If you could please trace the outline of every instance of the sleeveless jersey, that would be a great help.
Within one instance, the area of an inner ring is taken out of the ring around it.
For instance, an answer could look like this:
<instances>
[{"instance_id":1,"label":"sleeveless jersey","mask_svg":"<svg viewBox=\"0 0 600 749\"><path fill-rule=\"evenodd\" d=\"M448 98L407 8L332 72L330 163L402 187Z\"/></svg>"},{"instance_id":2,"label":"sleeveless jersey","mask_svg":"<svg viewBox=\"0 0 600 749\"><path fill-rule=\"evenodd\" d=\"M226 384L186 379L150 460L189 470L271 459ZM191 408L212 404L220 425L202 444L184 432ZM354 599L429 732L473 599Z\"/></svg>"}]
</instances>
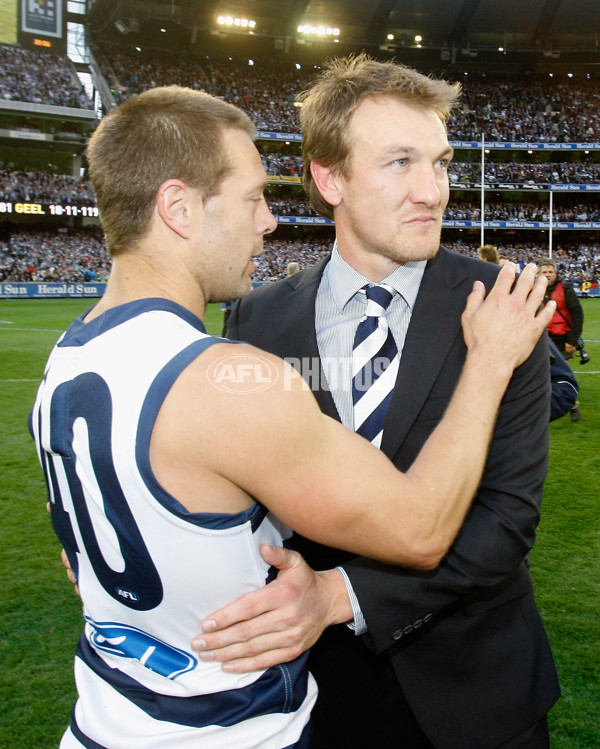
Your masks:
<instances>
[{"instance_id":1,"label":"sleeveless jersey","mask_svg":"<svg viewBox=\"0 0 600 749\"><path fill-rule=\"evenodd\" d=\"M268 582L270 571L258 552L260 543L281 545L291 532L258 503L238 514L190 513L158 484L149 461L150 439L156 416L170 388L184 368L219 339L208 336L201 321L179 305L163 299L144 299L114 308L86 324L81 317L72 324L51 353L29 422L48 485L53 525L75 572L84 606L85 628L74 660L78 699L60 748L80 747L136 749L229 749L301 747L317 688L306 667L306 654L293 662L261 672L239 675L223 673L219 664L199 661L190 645L204 616Z\"/></svg>"}]
</instances>

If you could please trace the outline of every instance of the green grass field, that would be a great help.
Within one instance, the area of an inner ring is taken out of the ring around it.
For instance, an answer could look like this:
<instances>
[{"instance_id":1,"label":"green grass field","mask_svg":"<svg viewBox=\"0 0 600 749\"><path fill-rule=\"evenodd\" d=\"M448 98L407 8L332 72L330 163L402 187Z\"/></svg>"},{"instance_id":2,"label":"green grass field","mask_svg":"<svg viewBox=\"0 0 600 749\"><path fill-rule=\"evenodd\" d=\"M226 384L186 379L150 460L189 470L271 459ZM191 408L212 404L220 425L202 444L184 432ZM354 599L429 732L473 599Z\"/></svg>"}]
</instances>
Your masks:
<instances>
[{"instance_id":1,"label":"green grass field","mask_svg":"<svg viewBox=\"0 0 600 749\"><path fill-rule=\"evenodd\" d=\"M48 353L61 332L72 319L92 304L91 300L0 300L0 422L2 426L2 448L0 478L0 560L3 578L0 608L0 655L3 677L0 687L0 749L50 749L58 745L75 697L72 673L73 654L82 625L80 603L67 581L59 558L60 548L45 510L46 492L26 423ZM598 708L600 700L600 527L598 493L600 470L600 300L584 300L585 338L591 361L582 368L577 359L573 365L581 386L581 420L574 425L567 417L551 425L551 453L543 516L531 562L538 602L551 639L564 695L550 715L553 749L598 749L600 743ZM220 335L223 317L218 305L210 306L206 320L208 332Z\"/></svg>"}]
</instances>

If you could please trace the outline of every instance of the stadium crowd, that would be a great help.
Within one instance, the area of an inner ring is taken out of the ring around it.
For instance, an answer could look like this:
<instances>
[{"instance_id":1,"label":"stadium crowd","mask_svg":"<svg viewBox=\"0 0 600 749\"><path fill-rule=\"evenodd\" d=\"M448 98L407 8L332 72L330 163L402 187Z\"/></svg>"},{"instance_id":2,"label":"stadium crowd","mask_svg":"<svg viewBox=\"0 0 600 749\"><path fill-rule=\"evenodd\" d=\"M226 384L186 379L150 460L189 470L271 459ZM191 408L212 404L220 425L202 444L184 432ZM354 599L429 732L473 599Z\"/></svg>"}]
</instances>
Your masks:
<instances>
[{"instance_id":1,"label":"stadium crowd","mask_svg":"<svg viewBox=\"0 0 600 749\"><path fill-rule=\"evenodd\" d=\"M69 175L61 174L55 174L38 170L15 170L4 168L0 170L0 201L25 201L46 203L59 202L77 205L84 204L95 204L95 196L88 182Z\"/></svg>"},{"instance_id":2,"label":"stadium crowd","mask_svg":"<svg viewBox=\"0 0 600 749\"><path fill-rule=\"evenodd\" d=\"M66 107L91 109L92 105L79 81L73 66L67 58L48 54L34 52L8 45L0 45L0 99L47 105L54 105Z\"/></svg>"},{"instance_id":3,"label":"stadium crowd","mask_svg":"<svg viewBox=\"0 0 600 749\"><path fill-rule=\"evenodd\" d=\"M106 250L102 230L98 226L75 230L62 227L57 230L38 230L14 231L0 242L0 282L58 282L77 283L91 281L105 281L110 273L111 262Z\"/></svg>"},{"instance_id":4,"label":"stadium crowd","mask_svg":"<svg viewBox=\"0 0 600 749\"><path fill-rule=\"evenodd\" d=\"M497 76L481 74L462 79L463 93L461 108L449 118L448 129L452 140L479 140L483 132L487 141L523 142L571 142L588 143L600 141L600 96L596 82L589 79L570 79L566 82L551 77L517 76Z\"/></svg>"},{"instance_id":5,"label":"stadium crowd","mask_svg":"<svg viewBox=\"0 0 600 749\"><path fill-rule=\"evenodd\" d=\"M156 85L177 84L207 91L245 109L262 131L298 132L296 94L306 86L314 70L310 66L251 64L234 60L113 45L95 45L93 52L118 102ZM461 77L463 92L462 106L448 121L450 140L479 140L483 132L487 141L570 142L600 142L600 95L594 82L583 78L564 80L531 76L512 77L477 74ZM106 278L111 266L99 227L83 229L5 230L0 241L0 281L80 281ZM0 44L0 99L91 108L68 59ZM89 203L95 199L87 182L79 178L26 169L12 169L0 162L0 201ZM484 178L488 184L587 184L600 182L600 165L582 153L572 161L534 163L486 161ZM319 260L330 248L330 232L324 229L315 233L300 230L290 239L290 227L267 239L263 255L256 259L255 281L269 281L285 276L288 263L295 260L303 268ZM562 273L577 282L600 277L600 243L568 240L553 250ZM548 202L492 200L486 203L486 220L548 221ZM315 216L313 208L297 191L286 193L284 188L269 188L268 201L277 216ZM303 161L298 154L278 153L266 146L260 156L269 177L301 178ZM590 200L554 201L555 221L600 221L600 209ZM522 264L549 254L545 246L507 238L498 248L502 254ZM480 176L480 163L458 161L450 167L450 182L455 188L477 184ZM455 199L446 211L446 220L479 220L481 206L471 199ZM476 255L477 243L455 240L450 229L444 241L457 251Z\"/></svg>"},{"instance_id":6,"label":"stadium crowd","mask_svg":"<svg viewBox=\"0 0 600 749\"><path fill-rule=\"evenodd\" d=\"M298 130L297 110L293 103L295 95L308 81L307 73L289 65L272 67L237 62L227 58L218 59L192 57L183 53L177 55L163 50L139 50L132 48L95 46L92 51L112 89L118 104L130 96L155 86L175 84L205 91L228 101L247 111L259 130L294 132Z\"/></svg>"},{"instance_id":7,"label":"stadium crowd","mask_svg":"<svg viewBox=\"0 0 600 749\"><path fill-rule=\"evenodd\" d=\"M489 141L567 142L600 142L600 113L598 88L594 81L586 79L570 79L566 82L547 77L478 75L461 77L463 92L462 106L448 121L450 140L479 140L483 132ZM226 58L191 57L182 53L174 57L172 53L105 45L95 48L95 54L119 100L148 88L166 83L176 83L208 91L244 108L255 121L259 129L288 132L298 131L297 111L293 104L294 96L304 88L312 73L311 67L296 69L292 64L268 65L242 63Z\"/></svg>"},{"instance_id":8,"label":"stadium crowd","mask_svg":"<svg viewBox=\"0 0 600 749\"><path fill-rule=\"evenodd\" d=\"M267 200L272 213L276 216L294 216L298 217L307 216L315 216L319 215L312 207L309 201L303 197L285 197L285 198L267 195Z\"/></svg>"},{"instance_id":9,"label":"stadium crowd","mask_svg":"<svg viewBox=\"0 0 600 749\"><path fill-rule=\"evenodd\" d=\"M39 202L61 201L77 204L95 202L95 198L88 181L70 175L56 174L39 170L25 170L0 168L0 200L35 200ZM490 164L485 166L485 179L488 184L510 183L534 185L552 183L586 184L592 182L600 182L600 165L563 164L537 165L522 163ZM276 153L262 153L261 157L265 170L270 177L292 177L299 181L302 177L302 161L300 156L293 156ZM450 183L455 189L465 186L477 185L479 181L480 166L467 162L452 162L450 173ZM557 174L560 167L561 175Z\"/></svg>"},{"instance_id":10,"label":"stadium crowd","mask_svg":"<svg viewBox=\"0 0 600 749\"><path fill-rule=\"evenodd\" d=\"M84 229L73 229L13 231L0 242L0 282L80 282L93 280L104 281L110 272L111 261L105 249L102 232L99 227L88 227ZM285 227L278 230L280 234L266 237L264 254L254 259L255 269L252 277L255 282L266 282L285 277L288 263L294 261L303 269L315 263L331 249L332 233L325 227L313 232ZM600 242L561 241L553 250L553 255L563 276L576 283L600 280ZM497 241L499 253L523 266L530 261L535 262L548 255L548 245L539 243L506 241ZM455 239L453 232L442 236L443 244L458 252L476 257L479 244L473 239Z\"/></svg>"},{"instance_id":11,"label":"stadium crowd","mask_svg":"<svg viewBox=\"0 0 600 749\"><path fill-rule=\"evenodd\" d=\"M485 221L528 221L544 223L549 222L549 207L547 202L532 201L528 202L521 201L511 202L504 200L492 200L486 199L485 208ZM600 221L600 207L591 203L578 202L571 205L561 206L554 203L553 210L553 221L568 222L579 222ZM445 220L460 220L479 221L481 214L481 203L467 202L452 202L447 207L444 216Z\"/></svg>"},{"instance_id":12,"label":"stadium crowd","mask_svg":"<svg viewBox=\"0 0 600 749\"><path fill-rule=\"evenodd\" d=\"M512 162L505 163L491 162L486 162L484 168L484 179L485 183L526 184L587 184L600 182L600 164L595 163L575 162L535 164ZM448 172L451 185L476 185L480 183L481 167L480 163L453 161Z\"/></svg>"},{"instance_id":13,"label":"stadium crowd","mask_svg":"<svg viewBox=\"0 0 600 749\"><path fill-rule=\"evenodd\" d=\"M155 86L177 84L207 91L245 109L261 130L292 132L298 131L297 110L293 103L295 95L304 88L311 76L311 65L300 69L291 63L273 65L206 56L195 56L185 53L105 44L93 46L94 54L118 103L129 96ZM548 77L475 74L461 77L463 89L462 105L448 120L450 140L478 141L483 133L488 141L529 142L600 142L600 95L595 81L585 78L562 80ZM0 45L0 99L87 108L91 106L68 59L6 45Z\"/></svg>"}]
</instances>

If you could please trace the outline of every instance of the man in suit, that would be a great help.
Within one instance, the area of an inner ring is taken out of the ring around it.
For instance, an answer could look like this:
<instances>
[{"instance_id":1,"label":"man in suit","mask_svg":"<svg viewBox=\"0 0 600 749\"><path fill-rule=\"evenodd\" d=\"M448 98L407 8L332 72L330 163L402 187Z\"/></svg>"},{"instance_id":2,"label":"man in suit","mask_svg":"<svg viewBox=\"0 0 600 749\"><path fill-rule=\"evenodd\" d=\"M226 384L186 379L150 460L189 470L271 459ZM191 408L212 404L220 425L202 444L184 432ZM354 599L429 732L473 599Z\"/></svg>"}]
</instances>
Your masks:
<instances>
[{"instance_id":1,"label":"man in suit","mask_svg":"<svg viewBox=\"0 0 600 749\"><path fill-rule=\"evenodd\" d=\"M314 569L337 568L344 577L355 618L347 624L328 628L311 652L310 665L321 690L315 717L315 749L362 747L420 749L541 749L549 745L546 715L560 693L550 648L534 599L528 561L537 526L546 469L549 398L548 348L545 339L513 376L501 407L484 475L473 506L450 551L434 571L423 573L394 568L363 558L355 558L296 537L295 547ZM336 242L331 257L299 274L251 293L235 307L230 320L229 337L250 342L291 361L304 375L324 412L354 428L351 388L344 368L351 356L353 336L366 308L365 286L384 283L395 292L386 315L401 358L380 447L401 470L408 467L443 414L461 371L466 351L460 328L461 310L475 278L490 286L499 270L493 266L440 248L441 218L449 197L447 167L452 155L444 122L458 98L458 88L391 63L375 62L363 55L330 63L302 99L304 182L316 210L336 222ZM221 660L228 671L242 671L285 660L314 643L329 622L306 595L311 573L292 551L275 582L208 617L197 645L202 658Z\"/></svg>"}]
</instances>

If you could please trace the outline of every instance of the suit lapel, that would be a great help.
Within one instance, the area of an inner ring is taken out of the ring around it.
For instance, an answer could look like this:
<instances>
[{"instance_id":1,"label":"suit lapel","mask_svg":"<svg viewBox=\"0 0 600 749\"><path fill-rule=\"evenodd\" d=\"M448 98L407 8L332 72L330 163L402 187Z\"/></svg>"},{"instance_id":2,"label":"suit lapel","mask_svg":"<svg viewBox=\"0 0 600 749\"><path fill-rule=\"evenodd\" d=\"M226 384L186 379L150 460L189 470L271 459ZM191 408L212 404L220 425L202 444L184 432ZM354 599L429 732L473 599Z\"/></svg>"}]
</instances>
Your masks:
<instances>
[{"instance_id":1,"label":"suit lapel","mask_svg":"<svg viewBox=\"0 0 600 749\"><path fill-rule=\"evenodd\" d=\"M274 350L278 355L296 363L299 359L300 370L311 385L311 389L323 413L339 421L340 418L327 385L325 376L320 362L315 325L315 311L316 297L324 269L329 260L329 256L302 273L287 278L288 292L282 295L272 309L272 318L274 322L274 339L276 343Z\"/></svg>"},{"instance_id":2,"label":"suit lapel","mask_svg":"<svg viewBox=\"0 0 600 749\"><path fill-rule=\"evenodd\" d=\"M465 281L466 275L460 263L453 262L451 253L442 248L427 265L413 311L403 350L396 384L386 419L381 448L384 453L393 460L428 397L431 390L442 369L447 356L457 337L462 334L460 320L467 293L456 293L457 286Z\"/></svg>"}]
</instances>

